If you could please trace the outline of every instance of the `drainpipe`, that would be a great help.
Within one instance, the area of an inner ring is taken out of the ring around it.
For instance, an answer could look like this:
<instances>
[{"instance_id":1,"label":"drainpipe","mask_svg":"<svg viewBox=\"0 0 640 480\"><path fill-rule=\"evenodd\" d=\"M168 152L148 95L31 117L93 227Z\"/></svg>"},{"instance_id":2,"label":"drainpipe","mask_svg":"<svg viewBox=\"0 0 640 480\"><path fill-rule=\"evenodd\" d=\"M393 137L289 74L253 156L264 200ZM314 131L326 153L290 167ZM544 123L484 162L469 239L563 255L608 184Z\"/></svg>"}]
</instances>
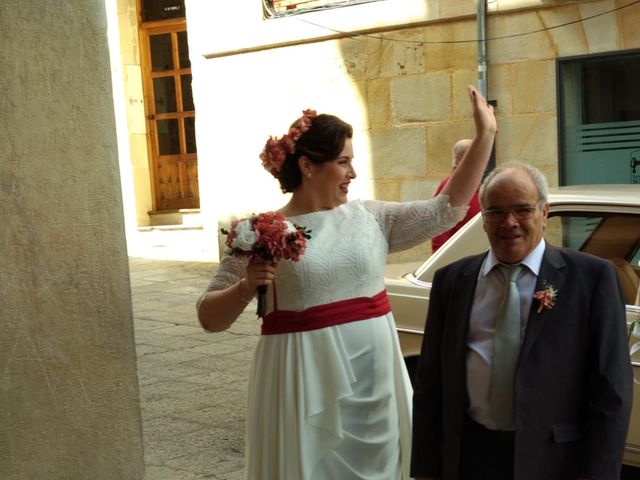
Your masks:
<instances>
[{"instance_id":1,"label":"drainpipe","mask_svg":"<svg viewBox=\"0 0 640 480\"><path fill-rule=\"evenodd\" d=\"M478 89L488 101L496 109L497 105L497 100L490 100L488 95L487 74L486 34L486 19L487 15L486 0L477 0L477 41L478 45L477 52L478 84ZM495 168L495 141L487 167L485 171L485 175Z\"/></svg>"},{"instance_id":2,"label":"drainpipe","mask_svg":"<svg viewBox=\"0 0 640 480\"><path fill-rule=\"evenodd\" d=\"M487 67L486 44L486 0L477 0L477 35L478 43L477 54L478 76L478 89L487 99Z\"/></svg>"}]
</instances>

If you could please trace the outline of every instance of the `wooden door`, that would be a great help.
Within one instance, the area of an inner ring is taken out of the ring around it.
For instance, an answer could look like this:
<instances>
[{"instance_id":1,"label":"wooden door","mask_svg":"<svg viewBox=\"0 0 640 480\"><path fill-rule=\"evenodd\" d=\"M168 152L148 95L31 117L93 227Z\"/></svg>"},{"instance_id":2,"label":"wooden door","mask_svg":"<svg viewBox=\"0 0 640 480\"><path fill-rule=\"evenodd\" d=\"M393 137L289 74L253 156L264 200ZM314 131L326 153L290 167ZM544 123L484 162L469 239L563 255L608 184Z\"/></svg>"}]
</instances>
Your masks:
<instances>
[{"instance_id":1,"label":"wooden door","mask_svg":"<svg viewBox=\"0 0 640 480\"><path fill-rule=\"evenodd\" d=\"M187 39L186 22L182 20L169 25L141 27L141 55L143 60L144 90L151 172L155 211L162 211L193 208L199 208L199 200L197 166L197 155L195 137L195 113L191 85L192 78Z\"/></svg>"}]
</instances>

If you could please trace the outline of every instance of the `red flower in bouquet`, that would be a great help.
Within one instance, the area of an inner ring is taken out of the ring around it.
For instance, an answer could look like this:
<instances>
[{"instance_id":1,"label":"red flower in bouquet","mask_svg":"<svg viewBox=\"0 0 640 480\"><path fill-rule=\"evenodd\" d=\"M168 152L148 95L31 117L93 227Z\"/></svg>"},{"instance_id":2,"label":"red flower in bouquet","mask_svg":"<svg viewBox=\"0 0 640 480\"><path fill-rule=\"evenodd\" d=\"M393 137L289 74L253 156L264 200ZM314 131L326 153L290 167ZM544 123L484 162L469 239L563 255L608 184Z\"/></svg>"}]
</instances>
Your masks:
<instances>
[{"instance_id":1,"label":"red flower in bouquet","mask_svg":"<svg viewBox=\"0 0 640 480\"><path fill-rule=\"evenodd\" d=\"M277 262L284 260L298 261L306 249L306 240L311 238L310 231L289 221L285 216L277 212L267 212L231 222L231 230L221 229L222 233L227 235L225 243L229 249L228 253L235 256L258 260ZM258 307L258 316L264 316L266 305L265 301L266 287L262 286L259 288Z\"/></svg>"}]
</instances>

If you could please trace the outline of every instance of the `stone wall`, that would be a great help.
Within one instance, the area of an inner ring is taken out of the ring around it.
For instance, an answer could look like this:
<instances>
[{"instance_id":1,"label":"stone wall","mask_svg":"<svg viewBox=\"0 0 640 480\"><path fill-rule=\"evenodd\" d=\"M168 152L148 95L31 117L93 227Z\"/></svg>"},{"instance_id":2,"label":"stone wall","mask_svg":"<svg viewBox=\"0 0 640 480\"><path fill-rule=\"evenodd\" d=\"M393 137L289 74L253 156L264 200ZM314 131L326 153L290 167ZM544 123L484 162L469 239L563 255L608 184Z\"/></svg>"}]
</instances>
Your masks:
<instances>
[{"instance_id":1,"label":"stone wall","mask_svg":"<svg viewBox=\"0 0 640 480\"><path fill-rule=\"evenodd\" d=\"M402 9L375 16L387 2L377 2L320 13L263 21L247 0L240 0L226 10L205 2L187 1L187 20L194 78L202 213L209 231L215 231L219 221L257 209L276 208L286 202L271 177L260 169L258 155L268 135L282 135L291 121L307 106L340 116L355 126L354 147L359 178L352 186L351 196L403 201L430 197L438 182L450 171L450 148L457 139L474 134L466 85L477 83L475 1L457 0L420 2L405 1L407 22L401 26ZM488 80L489 98L497 100L499 131L496 143L496 161L521 160L541 168L556 185L558 176L556 60L561 57L640 48L640 8L635 6L615 11L620 2L606 0L588 1L553 1L524 0L491 2L487 25ZM391 261L412 261L430 254L428 244L391 257ZM345 32L360 30L366 33L349 37Z\"/></svg>"},{"instance_id":2,"label":"stone wall","mask_svg":"<svg viewBox=\"0 0 640 480\"><path fill-rule=\"evenodd\" d=\"M144 466L127 257L125 244L104 2L100 1L6 0L0 3L0 24L3 34L0 81L0 123L3 139L0 143L0 303L2 310L0 317L0 476L3 480L142 479Z\"/></svg>"},{"instance_id":3,"label":"stone wall","mask_svg":"<svg viewBox=\"0 0 640 480\"><path fill-rule=\"evenodd\" d=\"M126 129L128 133L128 151L119 153L125 156L128 162L134 186L134 201L124 207L131 210L138 226L150 226L149 211L153 210L152 188L147 136L146 118L144 108L144 98L138 27L138 17L135 0L106 0L116 3L117 11L117 25L112 26L118 29L119 37L120 51L113 54L119 56L124 94L124 102L126 106Z\"/></svg>"}]
</instances>

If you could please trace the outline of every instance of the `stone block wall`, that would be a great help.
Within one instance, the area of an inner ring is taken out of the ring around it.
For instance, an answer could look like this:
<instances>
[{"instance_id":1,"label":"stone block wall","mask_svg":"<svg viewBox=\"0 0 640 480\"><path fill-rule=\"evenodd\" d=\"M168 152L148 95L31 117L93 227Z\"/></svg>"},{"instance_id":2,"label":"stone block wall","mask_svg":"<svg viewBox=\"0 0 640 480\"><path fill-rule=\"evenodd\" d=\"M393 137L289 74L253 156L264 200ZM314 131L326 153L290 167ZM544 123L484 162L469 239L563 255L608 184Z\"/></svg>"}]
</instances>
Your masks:
<instances>
[{"instance_id":1,"label":"stone block wall","mask_svg":"<svg viewBox=\"0 0 640 480\"><path fill-rule=\"evenodd\" d=\"M260 169L258 155L268 135L281 135L303 108L311 107L340 116L355 126L354 146L359 177L352 185L351 196L401 201L430 197L438 182L451 171L450 149L457 139L473 135L473 123L466 85L477 83L475 2L465 0L445 1L422 2L424 10L413 16L422 15L424 22L391 27L384 17L368 19L376 24L366 34L347 36L335 26L344 24L348 15L337 13L312 18L301 14L294 19L277 19L264 26L247 13L244 18L258 29L273 25L273 43L265 40L265 32L245 35L243 48L224 50L219 45L235 45L231 25L224 29L221 21L216 21L222 12L193 1L186 6L194 78L202 208L204 218L216 219L204 228L216 229L218 219L260 208L276 208L285 203L274 181ZM530 0L490 2L487 26L488 82L489 98L496 100L499 131L496 146L496 163L516 159L536 165L548 175L551 184L557 184L558 168L556 60L561 57L640 48L637 24L640 8L616 9L620 3L611 0L549 2ZM390 257L390 261L411 261L426 257L431 252L428 244ZM286 31L304 32L306 24L310 38L279 42ZM242 1L228 20L239 23L240 11L250 12L249 3ZM319 38L320 27L325 28L325 38Z\"/></svg>"},{"instance_id":2,"label":"stone block wall","mask_svg":"<svg viewBox=\"0 0 640 480\"><path fill-rule=\"evenodd\" d=\"M120 51L112 54L119 56L121 65L123 86L124 90L126 110L126 127L128 134L128 151L120 152L128 161L134 186L134 194L133 203L124 207L131 210L131 215L136 221L137 226L146 226L150 225L149 213L153 208L151 177L147 137L146 117L144 109L144 98L138 27L138 17L135 0L108 0L116 3L117 17L117 25L112 26L118 29L120 45Z\"/></svg>"}]
</instances>

